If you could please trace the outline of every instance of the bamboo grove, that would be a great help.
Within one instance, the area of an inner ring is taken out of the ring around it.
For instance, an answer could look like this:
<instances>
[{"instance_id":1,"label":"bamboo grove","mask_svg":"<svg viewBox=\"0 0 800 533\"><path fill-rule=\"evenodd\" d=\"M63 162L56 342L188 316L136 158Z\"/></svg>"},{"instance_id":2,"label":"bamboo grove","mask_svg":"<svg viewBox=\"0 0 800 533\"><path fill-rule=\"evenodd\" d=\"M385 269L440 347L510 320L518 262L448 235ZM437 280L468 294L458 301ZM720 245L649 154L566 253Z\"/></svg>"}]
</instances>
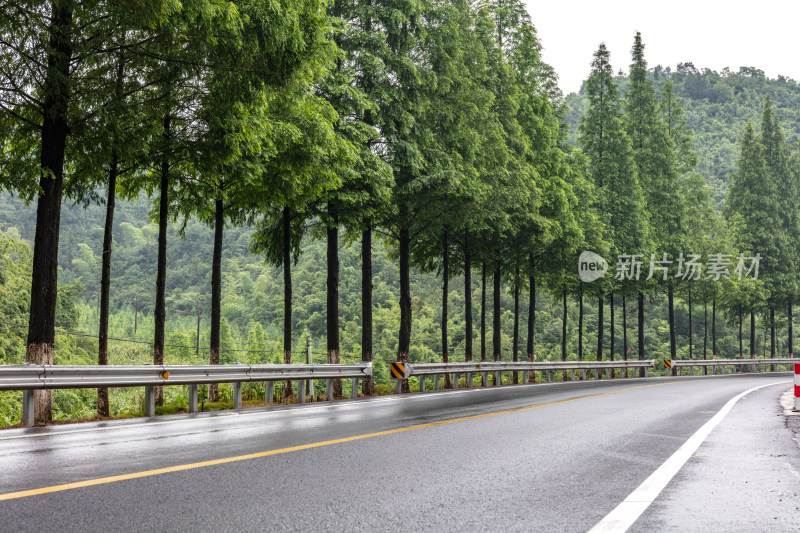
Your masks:
<instances>
[{"instance_id":1,"label":"bamboo grove","mask_svg":"<svg viewBox=\"0 0 800 533\"><path fill-rule=\"evenodd\" d=\"M799 286L791 265L796 264L800 157L787 142L770 100L763 102L763 120L742 132L738 162L723 210L713 205L680 103L669 82L655 90L640 34L634 36L627 86L621 91L604 44L597 49L583 90L586 100L575 145L568 140L567 107L552 68L541 60L541 42L520 0L293 0L220 2L207 0L131 2L56 0L5 3L0 21L0 188L36 205L26 362L53 364L61 206L64 201L105 205L97 362L107 365L109 316L115 201L152 197L151 217L159 227L153 312L153 363L164 363L168 223L193 218L213 228L209 363L219 364L223 319L222 253L226 227L252 227L251 251L283 271L283 361L292 362L292 273L312 221L323 229L312 236L326 241L326 361L340 362L339 286L340 241L359 241L361 257L361 357L373 360L373 242L386 242L399 271L399 313L396 360L412 361L413 310L410 276L413 269L441 278L441 361L449 361L448 301L451 277L464 282L464 352L458 360L536 359L536 294L557 295L563 307L561 358L567 360L567 307L579 306L578 358L677 357L674 300L688 302L690 327L693 303L712 307L712 357L716 356L716 309L732 310L738 323L742 356L742 322L749 316L752 352L756 315L769 317L772 354L792 352L792 306ZM650 258L721 254L763 257L758 279L729 276L691 280L673 274L648 279L614 276L617 256L640 253L646 270ZM645 302L667 298L670 354L645 354ZM610 275L591 284L580 281L577 257L587 249L610 260ZM500 298L505 289L514 296L512 353L502 353ZM584 346L584 301L597 310L596 346ZM52 418L50 392L36 391L36 418L40 423ZM776 322L786 316L788 346L776 346ZM97 401L98 415L109 416L108 391L100 389ZM365 380L362 393L375 395L375 383ZM477 279L481 287L480 303L470 297ZM486 318L490 303L494 310L488 340ZM520 307L528 308L526 324L520 324ZM209 388L209 401L218 399L217 387ZM623 339L615 338L621 318ZM282 391L292 396L291 382Z\"/></svg>"}]
</instances>

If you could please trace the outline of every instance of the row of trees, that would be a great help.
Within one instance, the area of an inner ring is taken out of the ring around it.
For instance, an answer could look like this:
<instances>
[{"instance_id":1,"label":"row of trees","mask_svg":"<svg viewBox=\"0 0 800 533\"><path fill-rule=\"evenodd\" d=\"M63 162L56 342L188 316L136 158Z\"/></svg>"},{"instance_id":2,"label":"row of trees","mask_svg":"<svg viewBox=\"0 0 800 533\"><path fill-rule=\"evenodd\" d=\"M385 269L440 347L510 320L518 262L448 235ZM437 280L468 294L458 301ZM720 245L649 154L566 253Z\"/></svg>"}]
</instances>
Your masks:
<instances>
[{"instance_id":1,"label":"row of trees","mask_svg":"<svg viewBox=\"0 0 800 533\"><path fill-rule=\"evenodd\" d=\"M514 315L512 358L518 361L520 292L529 291L526 358L534 360L536 288L560 293L564 306L562 357L566 361L567 297L578 296L580 355L583 359L583 293L598 299L597 359L605 352L603 304L610 301L611 338L607 349L612 360L621 349L614 336L615 296L621 296L624 338L621 353L628 358L627 298L638 298L639 358L644 358L644 300L666 289L669 304L671 355L676 355L673 309L674 293L711 302L742 296L741 307L754 313L764 304L791 303L791 274L774 267L761 269L768 281L719 283L606 279L586 287L575 274L577 253L587 248L615 258L620 253L665 253L674 258L690 249L711 252L740 245L766 256L785 248L760 238L762 206L747 199L752 183L734 194L738 181L795 179L778 123L765 111L765 122L772 128L753 150L765 162L751 170L744 150L730 205L731 232L712 209L681 109L668 84L658 95L648 75L641 36L636 35L628 91L620 97L604 45L597 51L586 87L589 105L581 127L580 150L567 144L563 102L553 70L540 59L541 47L523 3L518 0L395 0L240 2L222 4L205 0L130 6L113 2L56 0L15 4L1 23L0 104L4 144L2 186L38 203L26 361L41 364L53 363L59 211L64 196L85 203L104 201L107 210L102 263L98 363L107 364L112 229L116 196L134 197L143 192L156 199L152 215L159 223L153 361L163 364L167 221L194 216L214 227L211 293L210 363L219 363L222 285L221 260L225 226L247 224L256 228L251 249L282 269L284 281L284 361L291 362L292 268L307 230L327 241L327 361L339 362L339 235L362 242L362 359L372 360L372 246L375 233L390 243L399 266L400 308L397 360L409 361L412 329L411 267L438 274L442 280L442 360L448 362L448 288L451 275L463 275L467 296L476 267L481 279L480 360L501 358L500 296L504 284L512 288ZM472 299L465 298L465 361L475 357ZM487 282L491 284L494 311L491 345L486 340ZM36 420L50 419L50 397L44 390L36 398ZM767 167L767 146L780 146L783 167ZM108 415L108 391L98 391L98 413ZM797 218L787 213L779 222L788 237ZM770 202L797 198L773 188ZM754 238L733 243L747 223ZM374 394L374 384L366 379L363 393Z\"/></svg>"}]
</instances>

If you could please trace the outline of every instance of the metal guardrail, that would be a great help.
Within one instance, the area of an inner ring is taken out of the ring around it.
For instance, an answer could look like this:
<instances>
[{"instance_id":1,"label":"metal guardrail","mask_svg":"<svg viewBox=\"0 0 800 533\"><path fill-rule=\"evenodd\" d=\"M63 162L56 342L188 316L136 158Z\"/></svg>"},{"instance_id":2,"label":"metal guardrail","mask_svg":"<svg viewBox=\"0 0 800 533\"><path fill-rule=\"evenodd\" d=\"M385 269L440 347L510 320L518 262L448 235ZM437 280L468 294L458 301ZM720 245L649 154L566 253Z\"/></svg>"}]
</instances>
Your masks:
<instances>
[{"instance_id":1,"label":"metal guardrail","mask_svg":"<svg viewBox=\"0 0 800 533\"><path fill-rule=\"evenodd\" d=\"M526 361L514 362L498 362L494 361L451 363L433 363L405 364L405 378L416 376L420 378L420 392L426 392L426 376L434 376L433 390L439 390L440 376L448 374L453 375L453 382L457 388L459 374L466 374L466 388L472 388L472 375L477 374L482 374L482 384L485 388L488 384L488 373L495 374L495 383L500 383L500 374L504 372L522 372L522 383L527 383L529 378L529 372L538 371L545 372L546 378L550 382L552 371L570 371L574 380L576 370L581 373L581 379L586 379L586 371L592 369L597 371L606 370L606 377L610 378L612 369L642 368L646 377L649 369L655 366L655 360L608 360L606 361L581 361L553 362L549 361L533 362ZM399 394L401 386L399 379L396 385Z\"/></svg>"},{"instance_id":2,"label":"metal guardrail","mask_svg":"<svg viewBox=\"0 0 800 533\"><path fill-rule=\"evenodd\" d=\"M145 416L155 416L155 386L189 385L189 412L197 412L199 384L234 383L234 408L239 409L242 405L241 383L250 382L266 382L265 400L272 404L275 381L298 380L298 393L300 404L306 401L306 382L321 379L326 380L326 398L333 401L333 379L352 379L352 397L357 397L359 380L373 376L372 362L351 364L274 364L254 365L245 364L221 365L131 365L127 366L31 365L0 365L0 390L24 390L22 425L33 425L33 391L45 389L116 387L145 387ZM587 370L595 370L598 380L603 369L609 379L613 369L641 368L647 378L649 369L655 367L655 360L632 359L609 361L550 361L430 363L404 364L404 378L416 376L420 379L420 392L426 392L426 377L434 376L433 390L438 390L441 376L452 375L454 386L458 387L458 376L465 374L467 388L473 388L473 374L482 374L482 386L488 386L488 373L495 374L495 384L501 383L500 374L504 372L522 372L522 383L527 383L535 371L543 372L549 382L553 371L571 372L573 381L577 371L585 381ZM726 366L752 366L754 372L758 366L800 363L800 359L712 359L708 360L672 360L672 366L680 372L686 367L711 367L713 375L719 366L724 374ZM397 379L397 388L400 393L401 380Z\"/></svg>"},{"instance_id":3,"label":"metal guardrail","mask_svg":"<svg viewBox=\"0 0 800 533\"><path fill-rule=\"evenodd\" d=\"M357 396L359 380L372 376L372 362L352 364L310 364L252 365L244 364L222 365L137 365L123 366L107 365L99 366L65 365L0 365L0 390L24 390L22 424L28 426L33 425L33 390L111 387L145 387L145 416L155 416L155 386L189 385L189 412L197 412L199 384L234 383L234 408L242 408L241 384L248 382L266 382L265 400L272 404L274 381L298 380L299 402L305 403L305 381L325 379L327 400L333 400L332 380L353 378L353 397Z\"/></svg>"},{"instance_id":4,"label":"metal guardrail","mask_svg":"<svg viewBox=\"0 0 800 533\"><path fill-rule=\"evenodd\" d=\"M694 359L684 360L671 360L672 367L677 368L679 375L682 375L683 369L688 367L691 374L693 367L707 368L711 366L711 374L715 375L718 367L720 367L722 373L725 373L725 366L736 367L744 367L751 366L753 373L757 371L758 366L769 365L791 365L796 363L800 363L800 359L794 358L774 358L752 359L748 358L746 359L714 359L698 360Z\"/></svg>"}]
</instances>

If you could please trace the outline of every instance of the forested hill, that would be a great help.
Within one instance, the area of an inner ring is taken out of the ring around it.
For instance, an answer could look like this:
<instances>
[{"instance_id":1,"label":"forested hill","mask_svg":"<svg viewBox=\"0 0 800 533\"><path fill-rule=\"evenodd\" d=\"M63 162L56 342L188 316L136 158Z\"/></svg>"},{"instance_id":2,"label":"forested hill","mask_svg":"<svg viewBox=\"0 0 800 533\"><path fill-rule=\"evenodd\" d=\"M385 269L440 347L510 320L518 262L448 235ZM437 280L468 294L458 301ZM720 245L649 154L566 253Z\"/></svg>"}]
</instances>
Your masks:
<instances>
[{"instance_id":1,"label":"forested hill","mask_svg":"<svg viewBox=\"0 0 800 533\"><path fill-rule=\"evenodd\" d=\"M282 268L267 265L263 256L249 251L253 230L248 227L228 227L224 237L222 271L222 361L279 362L283 317ZM143 197L136 201L118 201L114 227L110 336L151 342L153 334L153 299L155 291L158 226L149 219L153 199ZM168 360L186 351L175 347L185 344L193 355L199 314L200 318L200 358L207 358L210 322L209 318L213 229L195 219L170 223L167 252L168 262L166 293ZM67 202L62 209L59 254L59 280L60 304L56 319L57 329L97 335L104 206L94 205L84 208ZM303 240L297 264L293 265L294 307L292 330L298 353L304 350L307 335L312 338L315 354L325 349L326 292L325 233L310 220L308 236ZM374 322L376 356L389 361L394 356L399 316L399 288L397 266L379 239L373 257L375 317ZM359 245L346 236L340 254L340 306L342 350L345 361L360 359L360 301L361 279ZM415 312L413 350L419 360L436 360L439 347L439 317L440 281L433 275L412 271L412 302ZM0 195L0 245L9 246L18 235L32 249L36 216L35 205L26 205L6 192ZM451 315L455 350L463 350L463 282L453 282L454 311ZM24 355L24 329L14 338L5 327L3 333L10 346L0 345L0 362L21 362ZM19 312L0 306L0 321L27 323L27 302L21 303ZM8 284L28 293L30 281L30 264L18 261L26 270L16 284L12 279ZM79 343L84 349L85 364L92 364L97 341L88 338ZM148 361L150 347L138 347L140 363ZM552 335L542 338L558 344L555 328ZM5 277L13 276L13 269L7 268ZM479 287L472 298L478 302Z\"/></svg>"},{"instance_id":2,"label":"forested hill","mask_svg":"<svg viewBox=\"0 0 800 533\"><path fill-rule=\"evenodd\" d=\"M659 92L668 80L672 81L674 93L681 98L688 127L694 131L694 143L699 159L697 171L705 177L709 184L714 202L719 207L726 194L729 176L734 172L739 149L737 144L743 135L745 125L749 119L757 126L760 122L765 96L770 96L789 143L796 144L800 138L800 86L796 81L779 76L775 79L767 78L762 70L750 67L742 67L736 72L726 69L718 72L705 68L697 68L691 63L680 63L675 70L658 66L650 70L649 76ZM571 131L571 141L576 141L578 127L586 107L583 87L581 92L568 95L566 100L570 108L567 118ZM615 78L623 95L629 86L627 74L620 73ZM627 60L625 65L613 65L627 71Z\"/></svg>"}]
</instances>

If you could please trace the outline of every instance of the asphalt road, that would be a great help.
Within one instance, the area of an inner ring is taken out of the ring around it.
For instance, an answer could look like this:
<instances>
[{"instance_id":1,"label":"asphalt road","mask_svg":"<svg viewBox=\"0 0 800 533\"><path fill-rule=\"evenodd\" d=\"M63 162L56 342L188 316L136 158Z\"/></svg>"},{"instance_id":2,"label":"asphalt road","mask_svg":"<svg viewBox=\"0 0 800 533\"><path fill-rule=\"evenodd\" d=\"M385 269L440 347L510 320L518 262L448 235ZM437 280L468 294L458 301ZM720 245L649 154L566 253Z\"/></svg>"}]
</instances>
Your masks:
<instances>
[{"instance_id":1,"label":"asphalt road","mask_svg":"<svg viewBox=\"0 0 800 533\"><path fill-rule=\"evenodd\" d=\"M756 386L768 385L740 399L633 526L632 531L800 531L800 449L777 401L790 386L789 373L561 383L444 392L222 414L208 414L0 431L0 531L345 531L588 531L607 515L721 409L731 398ZM109 478L74 488L57 485ZM32 491L5 501L9 493Z\"/></svg>"}]
</instances>

